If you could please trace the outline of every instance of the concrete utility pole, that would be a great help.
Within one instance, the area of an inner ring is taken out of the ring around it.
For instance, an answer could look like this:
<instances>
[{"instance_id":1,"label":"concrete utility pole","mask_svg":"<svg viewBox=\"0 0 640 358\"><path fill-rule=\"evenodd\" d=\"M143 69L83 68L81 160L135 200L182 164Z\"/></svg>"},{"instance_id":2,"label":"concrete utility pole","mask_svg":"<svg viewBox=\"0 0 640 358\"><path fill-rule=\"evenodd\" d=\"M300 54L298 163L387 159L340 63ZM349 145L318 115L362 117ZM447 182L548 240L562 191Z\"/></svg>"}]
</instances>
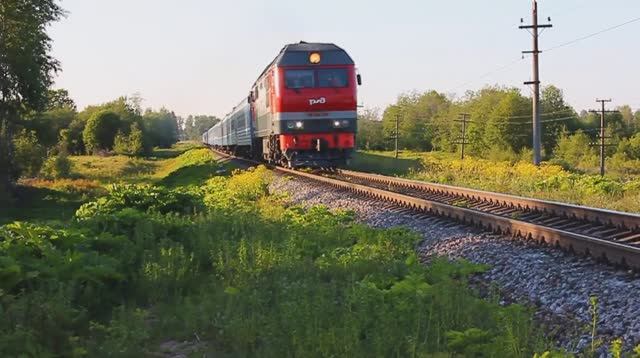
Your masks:
<instances>
[{"instance_id":1,"label":"concrete utility pole","mask_svg":"<svg viewBox=\"0 0 640 358\"><path fill-rule=\"evenodd\" d=\"M395 158L398 159L399 150L398 149L399 129L399 113L396 113L395 118L395 133L394 137L395 141Z\"/></svg>"},{"instance_id":2,"label":"concrete utility pole","mask_svg":"<svg viewBox=\"0 0 640 358\"><path fill-rule=\"evenodd\" d=\"M605 136L605 113L617 113L617 110L605 110L605 103L611 102L611 99L596 99L596 101L601 103L601 110L591 110L588 112L595 113L600 113L600 122L599 135L600 143L595 145L600 146L600 175L603 176L605 175L605 147L608 146L605 142L605 140L610 137Z\"/></svg>"},{"instance_id":3,"label":"concrete utility pole","mask_svg":"<svg viewBox=\"0 0 640 358\"><path fill-rule=\"evenodd\" d=\"M471 122L468 118L471 116L467 113L460 113L458 117L462 119L453 120L462 123L461 134L461 142L456 142L456 144L461 144L461 159L464 159L464 154L465 144L469 144L466 140L466 123Z\"/></svg>"},{"instance_id":4,"label":"concrete utility pole","mask_svg":"<svg viewBox=\"0 0 640 358\"><path fill-rule=\"evenodd\" d=\"M539 63L538 56L540 52L538 44L539 28L549 28L553 26L550 24L538 24L537 0L533 0L532 19L532 24L519 26L520 29L532 29L533 43L533 50L529 51L522 51L523 54L533 53L533 80L524 82L527 85L533 85L533 101L532 105L533 117L533 162L535 165L539 165L541 161L541 136L540 107L539 99L540 93L539 68Z\"/></svg>"}]
</instances>

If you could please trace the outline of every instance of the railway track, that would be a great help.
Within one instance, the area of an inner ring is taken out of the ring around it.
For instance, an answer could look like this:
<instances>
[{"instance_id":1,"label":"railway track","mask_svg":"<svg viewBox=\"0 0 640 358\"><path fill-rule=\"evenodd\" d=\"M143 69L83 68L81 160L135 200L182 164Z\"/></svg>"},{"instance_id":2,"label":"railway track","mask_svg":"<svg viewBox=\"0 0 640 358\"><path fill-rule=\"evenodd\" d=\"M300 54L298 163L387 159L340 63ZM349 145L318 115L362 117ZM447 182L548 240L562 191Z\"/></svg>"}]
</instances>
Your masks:
<instances>
[{"instance_id":1,"label":"railway track","mask_svg":"<svg viewBox=\"0 0 640 358\"><path fill-rule=\"evenodd\" d=\"M640 271L640 215L593 208L444 185L422 182L399 178L346 170L328 171L313 173L283 168L275 166L274 171L294 176L302 177L384 201L418 212L447 217L466 224L482 227L487 230L530 240L561 248L579 255L588 255L607 262ZM236 159L255 164L261 163L240 158Z\"/></svg>"}]
</instances>

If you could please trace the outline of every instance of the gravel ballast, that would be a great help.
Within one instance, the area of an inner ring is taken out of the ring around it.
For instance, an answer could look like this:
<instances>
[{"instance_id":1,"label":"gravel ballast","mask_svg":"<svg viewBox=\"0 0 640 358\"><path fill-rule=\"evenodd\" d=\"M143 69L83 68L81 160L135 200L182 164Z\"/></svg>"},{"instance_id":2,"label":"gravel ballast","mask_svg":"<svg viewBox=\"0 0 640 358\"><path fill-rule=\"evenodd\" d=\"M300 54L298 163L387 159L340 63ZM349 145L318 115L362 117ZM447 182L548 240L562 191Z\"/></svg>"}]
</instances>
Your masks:
<instances>
[{"instance_id":1,"label":"gravel ballast","mask_svg":"<svg viewBox=\"0 0 640 358\"><path fill-rule=\"evenodd\" d=\"M305 206L324 205L332 209L345 209L354 211L358 221L374 227L386 228L397 226L407 227L421 234L424 239L418 248L421 259L426 261L435 255L466 259L477 263L489 265L490 269L474 278L480 284L496 284L505 303L515 302L534 305L537 318L555 332L558 346L573 351L579 351L591 344L591 338L587 328L591 319L589 311L590 296L597 296L599 318L597 327L599 336L606 341L616 338L622 338L627 348L640 344L640 280L637 275L596 262L590 258L582 258L551 248L505 236L488 233L441 218L401 211L387 204L360 197L355 197L352 193L300 179L285 178L277 176L272 185L272 191L288 193L293 203Z\"/></svg>"}]
</instances>

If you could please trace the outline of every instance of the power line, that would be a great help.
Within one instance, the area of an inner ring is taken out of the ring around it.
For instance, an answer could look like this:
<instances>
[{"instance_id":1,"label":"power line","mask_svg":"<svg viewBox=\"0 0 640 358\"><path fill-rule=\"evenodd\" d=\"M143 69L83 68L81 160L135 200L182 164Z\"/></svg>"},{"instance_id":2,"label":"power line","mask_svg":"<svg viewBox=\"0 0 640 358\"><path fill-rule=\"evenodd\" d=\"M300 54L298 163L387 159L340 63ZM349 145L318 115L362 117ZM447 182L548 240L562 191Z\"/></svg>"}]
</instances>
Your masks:
<instances>
[{"instance_id":1,"label":"power line","mask_svg":"<svg viewBox=\"0 0 640 358\"><path fill-rule=\"evenodd\" d=\"M563 121L571 119L577 119L580 117L574 116L570 116L572 117L557 118L555 119L541 120L540 123L546 123ZM512 124L532 124L533 122L534 121L531 121L527 122L509 122Z\"/></svg>"},{"instance_id":2,"label":"power line","mask_svg":"<svg viewBox=\"0 0 640 358\"><path fill-rule=\"evenodd\" d=\"M604 33L621 27L632 23L640 21L640 17L638 17L620 24L616 25L610 27L596 32L576 39L557 45L545 50L547 52L555 50L578 42Z\"/></svg>"},{"instance_id":3,"label":"power line","mask_svg":"<svg viewBox=\"0 0 640 358\"><path fill-rule=\"evenodd\" d=\"M567 109L556 111L544 113L540 114L540 116L546 116L563 113L574 110L572 109L567 108ZM509 116L499 117L495 117L493 118L511 119L528 118L532 118L532 115L520 115L518 116Z\"/></svg>"},{"instance_id":4,"label":"power line","mask_svg":"<svg viewBox=\"0 0 640 358\"><path fill-rule=\"evenodd\" d=\"M496 68L496 69L489 71L479 76L478 77L465 82L453 88L453 90L456 90L462 87L479 80L487 77L493 74L501 71L511 67L519 62L524 60L527 56L522 56L506 64Z\"/></svg>"}]
</instances>

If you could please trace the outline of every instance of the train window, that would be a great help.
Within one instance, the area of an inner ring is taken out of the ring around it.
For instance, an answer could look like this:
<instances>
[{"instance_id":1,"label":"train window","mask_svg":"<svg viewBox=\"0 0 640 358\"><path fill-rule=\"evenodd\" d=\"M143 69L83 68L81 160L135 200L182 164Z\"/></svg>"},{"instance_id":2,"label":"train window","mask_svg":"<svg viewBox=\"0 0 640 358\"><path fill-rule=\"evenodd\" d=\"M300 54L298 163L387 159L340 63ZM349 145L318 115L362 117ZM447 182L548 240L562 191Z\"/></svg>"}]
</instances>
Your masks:
<instances>
[{"instance_id":1,"label":"train window","mask_svg":"<svg viewBox=\"0 0 640 358\"><path fill-rule=\"evenodd\" d=\"M286 87L291 89L306 88L310 88L315 87L314 80L314 70L287 70L285 73L285 79Z\"/></svg>"},{"instance_id":2,"label":"train window","mask_svg":"<svg viewBox=\"0 0 640 358\"><path fill-rule=\"evenodd\" d=\"M348 77L346 69L318 69L318 83L319 87L346 87L348 83Z\"/></svg>"}]
</instances>

